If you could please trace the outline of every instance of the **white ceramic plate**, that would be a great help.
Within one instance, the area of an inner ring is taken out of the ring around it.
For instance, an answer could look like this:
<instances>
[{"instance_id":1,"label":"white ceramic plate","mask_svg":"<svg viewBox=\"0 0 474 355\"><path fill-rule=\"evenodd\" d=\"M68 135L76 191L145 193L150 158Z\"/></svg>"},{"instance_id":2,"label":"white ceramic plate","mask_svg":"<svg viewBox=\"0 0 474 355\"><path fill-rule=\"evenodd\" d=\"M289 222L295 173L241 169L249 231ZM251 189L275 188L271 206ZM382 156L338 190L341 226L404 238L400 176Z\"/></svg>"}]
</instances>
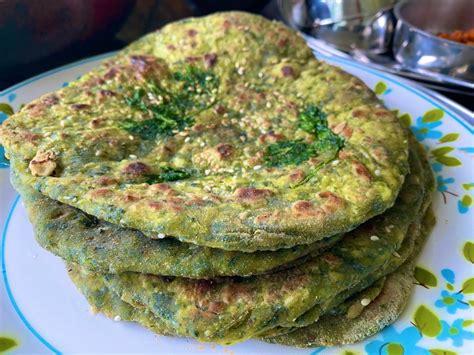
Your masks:
<instances>
[{"instance_id":1,"label":"white ceramic plate","mask_svg":"<svg viewBox=\"0 0 474 355\"><path fill-rule=\"evenodd\" d=\"M405 120L409 120L416 135L429 149L438 184L434 204L438 223L418 262L417 277L418 281L407 309L397 322L380 333L359 344L338 348L297 349L251 341L230 347L199 343L192 340L157 336L135 324L112 321L100 315L92 315L86 302L69 280L60 259L41 249L35 242L31 226L21 203L8 180L7 161L0 161L0 202L0 226L2 230L0 256L2 272L0 283L0 350L9 348L12 353L148 353L178 354L183 353L224 354L274 353L278 354L355 353L384 354L432 354L472 353L473 346L474 270L473 216L474 184L473 158L474 154L473 128L440 102L433 99L399 79L361 66L349 61L320 56L324 59L359 77L378 94L388 107L398 110ZM14 110L45 93L58 89L99 64L106 56L100 56L69 65L33 78L0 93L1 109L8 112L10 106ZM0 122L8 115L0 112Z\"/></svg>"}]
</instances>

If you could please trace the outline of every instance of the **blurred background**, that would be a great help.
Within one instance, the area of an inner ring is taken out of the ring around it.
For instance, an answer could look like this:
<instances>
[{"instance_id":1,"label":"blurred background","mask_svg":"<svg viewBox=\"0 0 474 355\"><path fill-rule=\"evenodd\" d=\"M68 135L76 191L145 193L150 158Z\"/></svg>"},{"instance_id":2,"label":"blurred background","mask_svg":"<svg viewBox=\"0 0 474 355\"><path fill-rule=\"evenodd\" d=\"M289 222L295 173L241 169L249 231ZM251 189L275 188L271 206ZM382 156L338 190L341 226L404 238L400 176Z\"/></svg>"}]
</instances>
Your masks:
<instances>
[{"instance_id":1,"label":"blurred background","mask_svg":"<svg viewBox=\"0 0 474 355\"><path fill-rule=\"evenodd\" d=\"M445 59L440 52L435 52L435 57L439 55L443 62L457 58L461 63L454 71L450 68L439 70L434 74L422 68L404 70L413 59L418 66L429 57L412 58L415 51L405 43L407 34L400 27L399 34L402 42L394 53L395 16L403 10L411 17L418 15L423 17L421 26L425 25L426 19L447 18L451 21L442 20L442 27L448 32L454 25L474 29L474 0L411 0L412 3L425 3L421 9L412 8L393 10L396 0L194 0L0 0L0 91L8 87L47 70L94 55L119 49L143 35L177 19L228 10L240 10L260 13L267 17L280 19L314 39L314 47L341 56L349 56L368 65L417 80L430 88L438 91L470 109L474 110L474 80L469 81L474 69L474 46L442 43L442 48L454 48ZM412 45L419 49L419 43L428 43L430 39L414 37ZM423 9L440 8L440 15ZM434 47L430 44L424 51L432 51ZM450 9L457 12L449 17ZM420 21L414 17L407 22ZM458 47L466 51L461 55Z\"/></svg>"}]
</instances>

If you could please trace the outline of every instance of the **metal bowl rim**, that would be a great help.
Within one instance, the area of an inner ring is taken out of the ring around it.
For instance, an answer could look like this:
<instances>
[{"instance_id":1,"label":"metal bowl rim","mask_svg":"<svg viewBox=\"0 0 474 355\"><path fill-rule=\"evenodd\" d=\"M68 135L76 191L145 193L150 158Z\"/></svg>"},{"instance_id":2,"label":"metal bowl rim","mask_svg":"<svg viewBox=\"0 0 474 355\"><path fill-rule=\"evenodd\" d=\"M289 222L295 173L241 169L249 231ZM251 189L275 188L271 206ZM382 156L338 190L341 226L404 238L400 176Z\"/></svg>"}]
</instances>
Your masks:
<instances>
[{"instance_id":1,"label":"metal bowl rim","mask_svg":"<svg viewBox=\"0 0 474 355\"><path fill-rule=\"evenodd\" d=\"M397 21L397 28L398 26L398 22L408 25L410 29L435 41L441 44L447 44L458 47L464 50L468 49L469 50L474 50L474 46L467 45L459 42L441 38L412 24L412 23L401 16L400 12L400 8L404 5L408 3L413 0L405 0L397 3L393 8L394 14Z\"/></svg>"},{"instance_id":2,"label":"metal bowl rim","mask_svg":"<svg viewBox=\"0 0 474 355\"><path fill-rule=\"evenodd\" d=\"M391 4L393 5L389 5L382 7L374 12L357 14L351 15L351 17L341 17L340 19L334 20L334 22L330 25L344 21L350 21L356 19L367 19L375 16L384 12L390 11L394 9L395 4ZM284 19L286 24L287 19L286 12L283 11L283 2L286 0L276 0L277 6L280 16ZM313 21L314 23L314 18Z\"/></svg>"}]
</instances>

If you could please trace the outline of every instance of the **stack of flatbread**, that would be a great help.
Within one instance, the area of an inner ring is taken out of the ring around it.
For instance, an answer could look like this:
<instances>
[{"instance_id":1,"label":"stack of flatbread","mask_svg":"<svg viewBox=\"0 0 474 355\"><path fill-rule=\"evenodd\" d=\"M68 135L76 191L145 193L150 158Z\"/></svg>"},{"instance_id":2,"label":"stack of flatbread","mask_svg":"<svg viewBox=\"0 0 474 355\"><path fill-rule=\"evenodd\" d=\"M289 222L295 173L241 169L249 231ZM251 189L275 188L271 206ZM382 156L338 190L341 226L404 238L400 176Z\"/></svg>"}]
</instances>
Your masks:
<instances>
[{"instance_id":1,"label":"stack of flatbread","mask_svg":"<svg viewBox=\"0 0 474 355\"><path fill-rule=\"evenodd\" d=\"M353 343L370 336L397 319L406 304L412 284L413 263L435 220L429 209L434 180L424 151L393 112L389 111L359 79L315 59L302 38L282 24L244 13L230 12L176 22L142 38L69 86L32 102L0 125L0 139L12 164L12 182L23 198L39 244L64 260L72 280L94 309L112 318L137 322L159 334L194 338L204 342L231 344L251 338L300 347Z\"/></svg>"}]
</instances>

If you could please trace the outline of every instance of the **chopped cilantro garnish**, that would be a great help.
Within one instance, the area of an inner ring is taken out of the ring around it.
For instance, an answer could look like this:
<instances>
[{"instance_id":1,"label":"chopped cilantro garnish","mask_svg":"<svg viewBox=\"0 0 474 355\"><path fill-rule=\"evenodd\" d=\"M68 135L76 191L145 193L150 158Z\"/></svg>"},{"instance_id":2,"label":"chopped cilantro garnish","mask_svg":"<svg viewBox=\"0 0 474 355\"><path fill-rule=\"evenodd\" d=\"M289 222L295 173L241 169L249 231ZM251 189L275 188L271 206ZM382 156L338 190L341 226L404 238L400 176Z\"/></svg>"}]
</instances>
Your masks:
<instances>
[{"instance_id":1,"label":"chopped cilantro garnish","mask_svg":"<svg viewBox=\"0 0 474 355\"><path fill-rule=\"evenodd\" d=\"M343 148L344 144L344 139L334 133L329 129L326 114L318 107L311 105L304 109L298 116L298 127L314 136L315 141L311 143L307 143L302 140L289 140L270 144L267 148L265 156L266 165L272 167L290 165L297 165L314 157L321 157L323 161L327 162L335 158L339 150Z\"/></svg>"},{"instance_id":2,"label":"chopped cilantro garnish","mask_svg":"<svg viewBox=\"0 0 474 355\"><path fill-rule=\"evenodd\" d=\"M146 183L151 184L157 183L174 181L187 179L191 177L190 173L184 170L179 169L168 166L164 166L160 168L161 172L159 174L155 174L147 175Z\"/></svg>"},{"instance_id":3,"label":"chopped cilantro garnish","mask_svg":"<svg viewBox=\"0 0 474 355\"><path fill-rule=\"evenodd\" d=\"M144 87L135 88L125 100L128 106L136 110L149 114L151 118L141 121L137 121L130 119L124 120L121 127L130 133L137 135L141 138L147 140L154 139L158 135L172 135L176 130L180 131L194 123L194 117L201 112L208 109L214 105L216 92L219 85L219 80L215 74L189 65L185 70L172 73L170 77L174 82L171 88L165 88L152 81L147 81Z\"/></svg>"},{"instance_id":4,"label":"chopped cilantro garnish","mask_svg":"<svg viewBox=\"0 0 474 355\"><path fill-rule=\"evenodd\" d=\"M301 129L311 134L318 134L318 132L328 130L327 120L327 116L321 109L313 105L309 105L306 109L299 113L298 118L299 123L298 124Z\"/></svg>"},{"instance_id":5,"label":"chopped cilantro garnish","mask_svg":"<svg viewBox=\"0 0 474 355\"><path fill-rule=\"evenodd\" d=\"M153 119L149 119L141 122L137 122L131 119L127 119L121 122L121 127L128 132L141 138L145 140L151 140L163 132L163 126L160 121Z\"/></svg>"},{"instance_id":6,"label":"chopped cilantro garnish","mask_svg":"<svg viewBox=\"0 0 474 355\"><path fill-rule=\"evenodd\" d=\"M178 81L183 83L183 88L193 88L200 89L201 93L208 94L212 94L212 90L218 87L219 83L218 77L211 71L205 71L198 68L194 66L189 66L183 71L177 71L172 74L174 80Z\"/></svg>"},{"instance_id":7,"label":"chopped cilantro garnish","mask_svg":"<svg viewBox=\"0 0 474 355\"><path fill-rule=\"evenodd\" d=\"M284 141L268 145L266 154L265 158L267 165L273 167L277 166L292 165L297 165L311 158L314 154L313 150L311 149L311 145L306 143L301 140L295 140L293 141Z\"/></svg>"},{"instance_id":8,"label":"chopped cilantro garnish","mask_svg":"<svg viewBox=\"0 0 474 355\"><path fill-rule=\"evenodd\" d=\"M160 175L164 182L165 181L172 181L181 180L189 178L191 174L184 170L173 168L174 167L164 166L166 167L161 167L162 173L161 171Z\"/></svg>"}]
</instances>

